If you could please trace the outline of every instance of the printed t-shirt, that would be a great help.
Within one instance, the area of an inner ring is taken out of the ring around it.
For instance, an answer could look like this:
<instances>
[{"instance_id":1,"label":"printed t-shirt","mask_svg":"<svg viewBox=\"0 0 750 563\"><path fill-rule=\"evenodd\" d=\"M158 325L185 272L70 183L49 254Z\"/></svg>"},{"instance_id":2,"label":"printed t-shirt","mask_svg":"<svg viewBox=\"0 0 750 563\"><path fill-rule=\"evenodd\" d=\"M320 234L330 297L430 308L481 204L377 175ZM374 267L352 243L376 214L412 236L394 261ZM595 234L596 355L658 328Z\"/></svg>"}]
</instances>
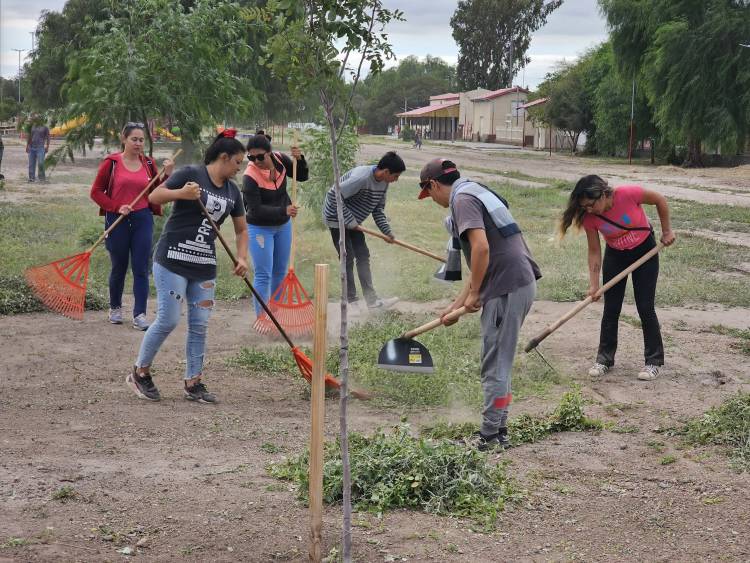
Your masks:
<instances>
[{"instance_id":1,"label":"printed t-shirt","mask_svg":"<svg viewBox=\"0 0 750 563\"><path fill-rule=\"evenodd\" d=\"M650 224L642 206L643 196L643 188L635 185L616 186L613 195L613 207L601 215L619 224L630 228L641 227L649 228ZM582 225L587 231L599 231L605 239L607 245L617 250L627 250L637 247L649 237L650 230L630 230L622 229L605 221L593 214L588 213L584 217Z\"/></svg>"},{"instance_id":2,"label":"printed t-shirt","mask_svg":"<svg viewBox=\"0 0 750 563\"><path fill-rule=\"evenodd\" d=\"M480 291L480 299L485 304L491 299L500 297L527 285L541 277L541 272L533 260L521 232L504 238L480 200L470 194L458 194L453 201L453 212L461 246L467 261L471 266L471 250L466 230L473 229L484 229L489 245L489 264Z\"/></svg>"},{"instance_id":3,"label":"printed t-shirt","mask_svg":"<svg viewBox=\"0 0 750 563\"><path fill-rule=\"evenodd\" d=\"M192 200L178 200L173 202L171 213L154 252L154 261L175 273L192 280L202 281L216 279L216 256L215 241L216 235L197 202ZM196 182L201 187L201 199L217 225L221 225L227 216L238 217L245 214L240 191L235 182L227 181L219 188L211 182L206 166L185 166L173 174L163 185L169 189L180 189L188 181Z\"/></svg>"},{"instance_id":4,"label":"printed t-shirt","mask_svg":"<svg viewBox=\"0 0 750 563\"><path fill-rule=\"evenodd\" d=\"M35 126L31 128L30 137L30 147L36 149L45 147L50 135L50 129L46 126Z\"/></svg>"}]
</instances>

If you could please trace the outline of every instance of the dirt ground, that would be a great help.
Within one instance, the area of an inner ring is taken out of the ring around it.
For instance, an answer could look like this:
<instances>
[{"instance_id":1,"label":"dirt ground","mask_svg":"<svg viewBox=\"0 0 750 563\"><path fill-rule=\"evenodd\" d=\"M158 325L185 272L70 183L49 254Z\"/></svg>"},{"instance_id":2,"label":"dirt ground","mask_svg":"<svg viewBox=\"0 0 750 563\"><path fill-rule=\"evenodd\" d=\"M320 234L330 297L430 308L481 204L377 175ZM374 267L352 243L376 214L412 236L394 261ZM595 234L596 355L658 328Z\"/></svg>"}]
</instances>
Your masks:
<instances>
[{"instance_id":1,"label":"dirt ground","mask_svg":"<svg viewBox=\"0 0 750 563\"><path fill-rule=\"evenodd\" d=\"M209 388L220 396L217 406L187 403L180 395L184 326L179 327L165 344L156 362L157 381L164 397L160 403L138 401L123 382L143 335L127 326L109 325L104 312L87 312L81 323L48 313L0 317L3 397L0 400L0 561L122 561L126 547L140 561L301 561L307 559L307 510L287 487L266 475L265 464L302 451L308 440L309 403L299 379L247 372L226 363L243 346L267 346L269 343L252 332L248 302L218 303L210 324L206 371ZM637 432L561 433L539 443L515 448L495 457L512 461L508 470L526 491L525 500L501 515L496 532L473 532L471 522L399 510L379 517L356 513L353 542L356 561L750 561L750 474L735 474L729 467L725 453L713 448L683 449L679 440L658 432L710 408L738 390L750 391L750 362L732 347L733 339L705 330L715 324L747 329L750 310L707 305L696 309L662 308L659 312L667 346L668 367L662 377L648 384L634 379L642 357L640 330L622 322L618 366L600 381L574 376L591 402L586 413ZM584 374L594 353L592 327L597 327L601 305L592 305L541 345L543 354L564 373ZM65 197L53 186L23 185L23 155L19 150L8 153L2 171L12 180L0 200L19 199L43 190ZM370 433L376 427L397 424L403 412L378 408L375 403L353 402L350 422L354 430ZM571 304L537 301L523 329L524 340L564 313ZM476 419L477 414L464 409L437 409L408 412L414 427L443 416L454 420ZM326 507L324 537L326 552L340 543L340 507ZM514 158L507 168L536 176L551 177L559 165L538 161L533 175L528 159ZM533 398L514 402L513 414L551 409L557 397ZM717 173L704 181L733 187L731 196L750 199L743 182ZM338 432L337 400L327 400L326 434L332 439ZM433 148L401 150L413 167L435 152ZM397 308L438 311L440 303L400 303ZM710 193L677 185L681 173L670 170L648 173L673 178L677 187L697 194ZM364 147L364 161L384 151L382 144ZM64 166L55 172L81 174L83 169ZM52 496L64 486L71 496L56 499ZM335 305L331 304L331 333L335 325ZM661 464L667 454L677 460Z\"/></svg>"}]
</instances>

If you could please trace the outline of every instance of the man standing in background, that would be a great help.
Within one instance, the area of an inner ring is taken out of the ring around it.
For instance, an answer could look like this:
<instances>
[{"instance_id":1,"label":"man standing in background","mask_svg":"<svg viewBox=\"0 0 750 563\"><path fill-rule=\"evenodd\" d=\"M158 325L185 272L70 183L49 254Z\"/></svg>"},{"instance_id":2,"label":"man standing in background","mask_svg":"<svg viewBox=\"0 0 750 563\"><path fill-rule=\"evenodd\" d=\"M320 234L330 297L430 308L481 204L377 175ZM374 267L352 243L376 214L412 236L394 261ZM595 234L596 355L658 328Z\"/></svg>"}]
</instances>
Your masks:
<instances>
[{"instance_id":1,"label":"man standing in background","mask_svg":"<svg viewBox=\"0 0 750 563\"><path fill-rule=\"evenodd\" d=\"M26 151L29 156L29 182L35 182L36 178L37 166L38 164L38 175L40 182L46 182L44 162L46 155L49 149L50 139L50 130L43 122L38 114L32 114L31 119L31 127L27 139Z\"/></svg>"}]
</instances>

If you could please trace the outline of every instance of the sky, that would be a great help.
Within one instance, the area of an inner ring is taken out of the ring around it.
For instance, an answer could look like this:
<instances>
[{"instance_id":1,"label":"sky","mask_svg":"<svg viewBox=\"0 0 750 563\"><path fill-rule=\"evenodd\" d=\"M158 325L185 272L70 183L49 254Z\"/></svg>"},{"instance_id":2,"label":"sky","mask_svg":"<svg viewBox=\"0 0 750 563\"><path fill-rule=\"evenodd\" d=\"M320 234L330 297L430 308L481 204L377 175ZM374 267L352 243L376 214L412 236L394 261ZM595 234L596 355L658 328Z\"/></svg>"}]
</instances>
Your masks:
<instances>
[{"instance_id":1,"label":"sky","mask_svg":"<svg viewBox=\"0 0 750 563\"><path fill-rule=\"evenodd\" d=\"M598 10L596 0L564 0L563 5L551 14L546 25L534 34L528 54L531 59L530 63L514 82L534 89L559 60L571 61L587 49L605 40L607 35L605 22ZM422 57L428 54L439 57L452 64L456 63L458 49L452 37L449 21L457 5L457 0L384 0L385 6L402 10L407 21L393 24L388 28L392 45L398 58L414 55ZM60 10L66 0L0 0L0 71L5 78L15 77L18 72L18 53L11 49L31 49L33 31L42 10ZM22 54L22 62L28 50Z\"/></svg>"}]
</instances>

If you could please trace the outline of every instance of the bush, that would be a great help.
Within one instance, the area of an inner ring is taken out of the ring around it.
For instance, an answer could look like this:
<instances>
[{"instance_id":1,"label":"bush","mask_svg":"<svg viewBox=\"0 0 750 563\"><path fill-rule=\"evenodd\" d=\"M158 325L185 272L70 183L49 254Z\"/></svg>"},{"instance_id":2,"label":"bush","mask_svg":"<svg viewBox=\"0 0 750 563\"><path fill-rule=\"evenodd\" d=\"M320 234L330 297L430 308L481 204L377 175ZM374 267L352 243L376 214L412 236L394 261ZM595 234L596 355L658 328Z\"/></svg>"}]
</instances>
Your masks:
<instances>
[{"instance_id":1,"label":"bush","mask_svg":"<svg viewBox=\"0 0 750 563\"><path fill-rule=\"evenodd\" d=\"M407 126L401 130L401 137L403 141L412 142L414 141L415 137L415 130Z\"/></svg>"},{"instance_id":2,"label":"bush","mask_svg":"<svg viewBox=\"0 0 750 563\"><path fill-rule=\"evenodd\" d=\"M0 276L0 315L10 315L44 311L48 310L43 303L37 298L22 276ZM87 310L103 310L109 307L108 299L100 294L88 289L87 292L85 306Z\"/></svg>"},{"instance_id":3,"label":"bush","mask_svg":"<svg viewBox=\"0 0 750 563\"><path fill-rule=\"evenodd\" d=\"M298 185L300 202L307 208L312 210L320 226L323 227L322 214L322 209L327 192L334 182L329 130L326 126L323 130L309 129L305 131L306 138L301 144L310 168L310 176L308 181ZM339 170L342 175L354 166L356 154L359 148L358 138L352 128L347 126L338 144L337 149L339 164Z\"/></svg>"},{"instance_id":4,"label":"bush","mask_svg":"<svg viewBox=\"0 0 750 563\"><path fill-rule=\"evenodd\" d=\"M408 508L436 514L469 517L491 527L506 501L519 499L520 495L506 473L504 465L488 464L487 454L446 441L434 442L411 437L408 424L400 424L389 433L379 430L370 438L352 432L349 438L352 484L352 502L357 510L367 510L381 513L387 509ZM338 442L325 444L323 491L324 501L329 504L341 502L343 494L342 465L340 457L340 446ZM309 451L297 457L268 467L273 477L296 482L300 498L306 501L308 492L308 469Z\"/></svg>"}]
</instances>

